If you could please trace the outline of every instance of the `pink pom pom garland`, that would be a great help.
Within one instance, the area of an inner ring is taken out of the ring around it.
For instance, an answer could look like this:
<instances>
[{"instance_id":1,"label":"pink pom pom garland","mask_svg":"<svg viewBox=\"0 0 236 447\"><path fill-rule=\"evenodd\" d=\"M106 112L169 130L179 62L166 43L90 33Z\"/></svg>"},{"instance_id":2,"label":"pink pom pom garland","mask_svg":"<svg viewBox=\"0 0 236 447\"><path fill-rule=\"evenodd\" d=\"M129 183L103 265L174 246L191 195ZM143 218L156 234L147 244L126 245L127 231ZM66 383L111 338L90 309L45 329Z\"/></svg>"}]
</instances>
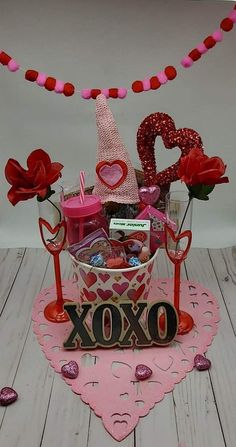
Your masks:
<instances>
[{"instance_id":1,"label":"pink pom pom garland","mask_svg":"<svg viewBox=\"0 0 236 447\"><path fill-rule=\"evenodd\" d=\"M155 75L145 79L133 81L129 90L124 87L117 88L91 89L85 89L75 91L75 86L69 82L64 83L63 81L47 75L46 73L39 72L33 69L27 69L25 72L25 79L31 82L36 82L37 85L44 88L49 91L53 91L58 94L62 94L68 97L74 95L75 92L80 94L82 99L95 99L102 92L106 98L123 99L127 96L128 91L131 90L135 93L140 93L145 91L156 90L161 86L172 80L177 76L177 72L175 66L169 66ZM208 50L213 48L216 44L222 41L223 37L223 32L228 32L232 30L234 25L236 22L236 4L233 9L220 23L220 27L207 37L186 55L180 62L183 68L190 68L193 64L195 62L200 59L202 55L207 53ZM20 65L10 56L2 50L0 50L0 64L7 67L9 71L14 72L21 70Z\"/></svg>"}]
</instances>

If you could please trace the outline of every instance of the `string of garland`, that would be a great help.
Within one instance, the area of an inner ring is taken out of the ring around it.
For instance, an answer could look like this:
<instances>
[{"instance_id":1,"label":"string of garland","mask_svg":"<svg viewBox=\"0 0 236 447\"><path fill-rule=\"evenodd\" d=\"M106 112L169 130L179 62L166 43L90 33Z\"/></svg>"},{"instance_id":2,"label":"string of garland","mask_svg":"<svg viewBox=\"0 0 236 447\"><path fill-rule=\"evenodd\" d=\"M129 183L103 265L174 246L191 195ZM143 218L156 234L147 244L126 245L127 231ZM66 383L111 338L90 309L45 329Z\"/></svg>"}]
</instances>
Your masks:
<instances>
[{"instance_id":1,"label":"string of garland","mask_svg":"<svg viewBox=\"0 0 236 447\"><path fill-rule=\"evenodd\" d=\"M25 79L31 82L35 82L38 86L43 87L49 91L53 91L59 94L64 94L67 98L78 92L83 99L95 99L102 92L107 98L116 98L123 99L127 96L128 90L126 87L102 89L85 89L76 91L75 86L69 82L64 82L46 74L32 69L27 69L25 72ZM217 43L222 41L223 37L223 32L230 32L236 22L236 4L228 16L223 19L220 24L220 28L215 31L204 39L197 47L193 49L182 59L181 63L182 67L187 68L191 67L193 63L197 61L210 49L214 47ZM136 80L132 83L131 88L134 93L139 93L151 90L156 90L169 81L175 79L177 75L177 69L173 66L167 66L167 67L152 77L141 80ZM0 49L0 63L8 68L8 71L15 72L21 69L19 63L6 53Z\"/></svg>"}]
</instances>

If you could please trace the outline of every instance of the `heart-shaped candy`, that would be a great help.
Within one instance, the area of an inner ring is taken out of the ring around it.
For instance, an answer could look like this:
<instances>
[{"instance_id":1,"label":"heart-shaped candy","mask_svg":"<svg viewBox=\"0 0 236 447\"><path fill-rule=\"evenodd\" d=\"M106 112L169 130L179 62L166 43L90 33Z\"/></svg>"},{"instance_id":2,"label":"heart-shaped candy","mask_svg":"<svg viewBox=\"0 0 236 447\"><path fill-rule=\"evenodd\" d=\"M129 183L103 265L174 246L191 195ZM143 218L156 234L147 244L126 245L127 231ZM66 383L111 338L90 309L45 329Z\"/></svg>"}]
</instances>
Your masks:
<instances>
[{"instance_id":1,"label":"heart-shaped candy","mask_svg":"<svg viewBox=\"0 0 236 447\"><path fill-rule=\"evenodd\" d=\"M105 161L103 161L99 162L96 167L96 172L99 179L102 183L110 189L115 189L123 183L126 178L128 173L128 169L126 163L122 160L115 160L111 162Z\"/></svg>"},{"instance_id":2,"label":"heart-shaped candy","mask_svg":"<svg viewBox=\"0 0 236 447\"><path fill-rule=\"evenodd\" d=\"M61 371L62 375L66 378L73 379L77 378L79 373L79 369L78 365L76 361L70 361L70 362L66 364L61 367Z\"/></svg>"},{"instance_id":3,"label":"heart-shaped candy","mask_svg":"<svg viewBox=\"0 0 236 447\"><path fill-rule=\"evenodd\" d=\"M158 201L160 194L160 187L157 185L153 185L155 186L143 186L139 188L139 197L142 202L147 205L153 205Z\"/></svg>"},{"instance_id":4,"label":"heart-shaped candy","mask_svg":"<svg viewBox=\"0 0 236 447\"><path fill-rule=\"evenodd\" d=\"M152 374L152 370L147 366L143 364L136 365L135 376L138 380L145 380L149 378Z\"/></svg>"},{"instance_id":5,"label":"heart-shaped candy","mask_svg":"<svg viewBox=\"0 0 236 447\"><path fill-rule=\"evenodd\" d=\"M211 366L211 361L204 356L200 354L197 354L194 358L194 366L195 366L197 370L201 371L208 370Z\"/></svg>"},{"instance_id":6,"label":"heart-shaped candy","mask_svg":"<svg viewBox=\"0 0 236 447\"><path fill-rule=\"evenodd\" d=\"M9 405L17 400L18 396L17 392L12 388L10 387L5 387L1 389L0 394L0 405L4 406L8 406Z\"/></svg>"},{"instance_id":7,"label":"heart-shaped candy","mask_svg":"<svg viewBox=\"0 0 236 447\"><path fill-rule=\"evenodd\" d=\"M154 185L164 186L168 187L170 183L179 179L178 174L179 160L171 166L158 173L156 168L155 151L155 140L157 136L161 136L164 144L165 148L170 149L177 147L181 150L181 157L187 155L192 148L202 148L202 141L200 135L192 129L184 128L180 129L176 129L173 119L168 114L156 112L145 118L138 129L137 138L137 148L141 162L144 174L145 184L149 186Z\"/></svg>"}]
</instances>

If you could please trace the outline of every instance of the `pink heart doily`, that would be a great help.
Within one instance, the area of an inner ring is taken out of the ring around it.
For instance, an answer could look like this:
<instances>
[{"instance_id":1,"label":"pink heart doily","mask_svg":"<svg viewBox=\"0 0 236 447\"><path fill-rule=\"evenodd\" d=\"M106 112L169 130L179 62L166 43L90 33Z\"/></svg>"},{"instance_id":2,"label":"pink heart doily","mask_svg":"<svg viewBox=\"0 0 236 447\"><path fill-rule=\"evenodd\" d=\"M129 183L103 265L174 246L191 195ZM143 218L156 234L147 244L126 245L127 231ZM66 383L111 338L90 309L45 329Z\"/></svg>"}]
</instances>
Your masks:
<instances>
[{"instance_id":1,"label":"pink heart doily","mask_svg":"<svg viewBox=\"0 0 236 447\"><path fill-rule=\"evenodd\" d=\"M181 281L181 309L185 310L191 314L196 325L189 334L177 336L175 340L169 347L154 347L142 349L98 349L86 351L78 349L73 351L67 351L62 348L63 343L71 330L72 326L71 322L57 324L51 323L44 318L43 311L47 303L55 297L55 286L42 290L35 300L33 311L34 331L45 355L56 372L61 373L61 366L74 359L79 364L79 376L75 379L63 378L75 393L79 394L84 402L90 405L97 416L101 417L105 428L116 440L120 441L130 434L137 424L140 417L147 415L157 402L161 401L166 393L170 392L193 368L195 355L205 353L217 331L217 324L219 320L219 311L217 301L210 291L201 285L191 281ZM148 300L167 300L172 301L173 293L173 279L152 280ZM138 364L144 364L154 372L150 378L142 382L135 379L135 369ZM78 302L78 294L76 286L72 281L64 281L63 286L63 292L65 301L67 296Z\"/></svg>"}]
</instances>

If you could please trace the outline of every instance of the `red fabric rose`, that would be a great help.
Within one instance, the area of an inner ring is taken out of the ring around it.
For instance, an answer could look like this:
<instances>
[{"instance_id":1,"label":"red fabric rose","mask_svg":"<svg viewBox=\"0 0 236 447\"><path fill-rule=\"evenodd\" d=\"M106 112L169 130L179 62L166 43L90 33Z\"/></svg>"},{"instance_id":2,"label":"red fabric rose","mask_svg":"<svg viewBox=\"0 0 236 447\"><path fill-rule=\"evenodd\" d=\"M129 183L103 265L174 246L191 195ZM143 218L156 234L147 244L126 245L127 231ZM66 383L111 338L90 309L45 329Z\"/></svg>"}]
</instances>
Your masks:
<instances>
[{"instance_id":1,"label":"red fabric rose","mask_svg":"<svg viewBox=\"0 0 236 447\"><path fill-rule=\"evenodd\" d=\"M27 170L22 167L19 162L13 159L9 159L5 168L5 176L7 180L12 186L7 195L10 202L15 205L20 201L27 200L37 195L42 199L46 198L46 196L51 185L57 181L61 175L61 171L64 165L56 162L52 162L48 154L43 149L35 149L29 156L27 160Z\"/></svg>"},{"instance_id":2,"label":"red fabric rose","mask_svg":"<svg viewBox=\"0 0 236 447\"><path fill-rule=\"evenodd\" d=\"M221 158L217 157L209 157L203 153L202 149L198 148L193 148L187 156L181 158L178 173L180 180L186 183L186 185L192 186L200 184L207 185L213 185L223 183L228 183L229 181L228 177L221 177L225 174L226 166Z\"/></svg>"}]
</instances>

